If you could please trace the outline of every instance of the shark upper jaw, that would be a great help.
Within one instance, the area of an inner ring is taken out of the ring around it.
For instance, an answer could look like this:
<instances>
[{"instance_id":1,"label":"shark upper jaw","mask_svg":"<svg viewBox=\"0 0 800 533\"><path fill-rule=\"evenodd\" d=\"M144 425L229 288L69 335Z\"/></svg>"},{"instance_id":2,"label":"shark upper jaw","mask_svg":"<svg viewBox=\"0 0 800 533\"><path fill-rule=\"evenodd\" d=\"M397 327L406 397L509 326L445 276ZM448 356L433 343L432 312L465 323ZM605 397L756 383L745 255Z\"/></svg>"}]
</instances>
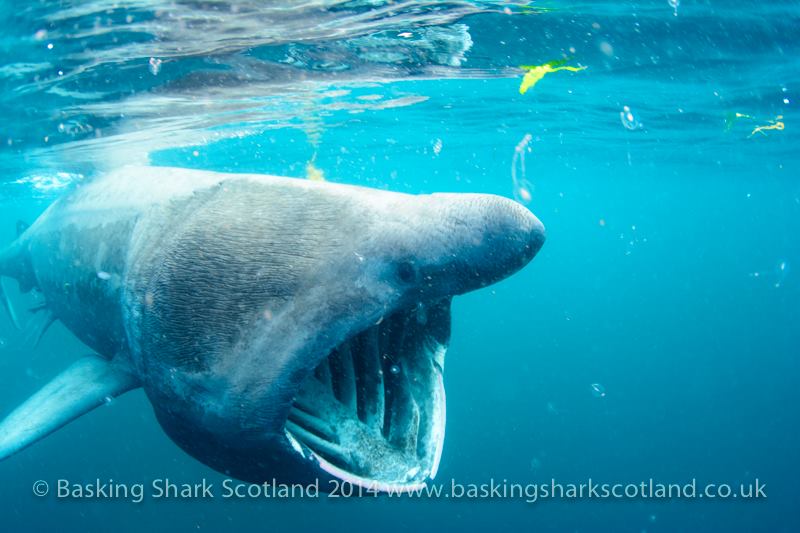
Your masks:
<instances>
[{"instance_id":1,"label":"shark upper jaw","mask_svg":"<svg viewBox=\"0 0 800 533\"><path fill-rule=\"evenodd\" d=\"M442 374L450 327L450 298L433 303L419 303L395 312L349 338L333 349L303 381L292 403L283 430L292 450L316 466L320 478L333 478L372 490L401 492L417 488L436 475L445 435L445 395Z\"/></svg>"}]
</instances>

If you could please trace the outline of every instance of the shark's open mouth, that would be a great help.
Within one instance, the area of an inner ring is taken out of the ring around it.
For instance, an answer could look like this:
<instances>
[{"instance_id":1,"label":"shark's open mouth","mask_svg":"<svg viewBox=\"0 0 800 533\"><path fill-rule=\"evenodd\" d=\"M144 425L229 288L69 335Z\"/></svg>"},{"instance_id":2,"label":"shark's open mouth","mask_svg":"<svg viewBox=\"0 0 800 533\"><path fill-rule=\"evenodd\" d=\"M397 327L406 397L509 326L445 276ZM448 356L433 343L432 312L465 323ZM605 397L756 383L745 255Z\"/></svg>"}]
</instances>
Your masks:
<instances>
[{"instance_id":1,"label":"shark's open mouth","mask_svg":"<svg viewBox=\"0 0 800 533\"><path fill-rule=\"evenodd\" d=\"M436 474L444 437L445 415L445 396L442 377L445 350L449 339L449 300L433 304L419 304L413 308L399 311L352 337L333 350L304 382L292 406L285 427L285 433L295 448L315 457L323 470L340 479L377 490L399 490L416 487Z\"/></svg>"}]
</instances>

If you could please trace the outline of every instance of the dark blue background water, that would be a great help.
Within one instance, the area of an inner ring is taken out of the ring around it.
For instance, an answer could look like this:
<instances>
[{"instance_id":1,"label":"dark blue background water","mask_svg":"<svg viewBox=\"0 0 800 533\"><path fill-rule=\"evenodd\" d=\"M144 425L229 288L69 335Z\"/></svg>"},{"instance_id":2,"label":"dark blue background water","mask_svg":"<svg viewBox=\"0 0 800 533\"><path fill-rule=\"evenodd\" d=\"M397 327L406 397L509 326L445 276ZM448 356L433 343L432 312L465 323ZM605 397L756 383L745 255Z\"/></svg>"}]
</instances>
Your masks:
<instances>
[{"instance_id":1,"label":"dark blue background water","mask_svg":"<svg viewBox=\"0 0 800 533\"><path fill-rule=\"evenodd\" d=\"M407 530L668 531L795 531L800 530L797 385L800 378L798 317L800 252L800 162L793 91L797 81L798 5L786 2L775 8L681 4L677 19L667 2L646 4L648 17L633 17L631 7L602 5L542 16L562 32L546 38L523 24L514 32L492 19L471 19L473 64L498 57L501 40L519 43L503 62L514 65L557 57L556 46L579 42L586 52L574 60L590 67L582 73L553 73L523 97L517 93L519 78L394 81L368 85L341 83L327 89L353 90L344 100L355 105L358 95L379 94L383 100L418 94L429 98L412 106L352 113L329 110L305 119L320 136L315 148L308 143L308 128L280 125L232 138L151 151L152 163L232 171L250 171L302 176L311 154L328 179L407 192L468 191L513 195L511 170L514 148L527 132L534 136L525 158L527 179L535 186L530 207L548 227L548 242L530 266L503 283L457 299L453 308L453 337L444 374L448 398L447 436L438 480L480 484L493 479L520 482L638 482L652 478L665 483L767 483L765 501L551 500L528 504L520 501L379 499L291 501L68 501L33 496L30 485L37 479L109 480L132 483L167 477L177 482L220 481L224 478L185 455L162 433L142 392L134 391L80 419L0 465L1 530L139 531L144 530ZM86 350L58 323L36 349L4 319L0 323L0 407L7 412ZM16 219L33 220L60 191L43 187L43 155L14 146L2 198L1 241L12 241ZM787 129L749 137L753 127L781 114ZM59 154L49 171L86 171L86 163ZM627 104L645 127L632 131L623 127L618 113ZM733 111L757 116L758 122L739 120L726 132L726 117ZM603 29L597 39L578 38L598 19ZM20 310L30 298L18 294L5 282ZM656 50L665 60L660 66L643 59ZM643 20L653 29L642 33L628 31ZM602 51L602 41L613 44L612 57ZM606 395L595 394L592 384L600 384Z\"/></svg>"}]
</instances>

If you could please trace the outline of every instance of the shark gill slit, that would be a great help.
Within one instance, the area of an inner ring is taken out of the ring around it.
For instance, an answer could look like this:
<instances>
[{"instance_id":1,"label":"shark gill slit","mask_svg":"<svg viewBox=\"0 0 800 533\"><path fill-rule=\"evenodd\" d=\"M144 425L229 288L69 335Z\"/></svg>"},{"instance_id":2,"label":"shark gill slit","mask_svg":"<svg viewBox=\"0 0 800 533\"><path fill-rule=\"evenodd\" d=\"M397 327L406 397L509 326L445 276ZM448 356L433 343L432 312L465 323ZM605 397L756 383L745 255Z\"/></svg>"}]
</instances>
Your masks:
<instances>
[{"instance_id":1,"label":"shark gill slit","mask_svg":"<svg viewBox=\"0 0 800 533\"><path fill-rule=\"evenodd\" d=\"M381 323L365 330L336 347L315 369L298 394L289 413L286 428L294 437L318 455L336 466L359 475L380 474L380 465L366 464L364 449L355 449L353 437L345 433L354 431L363 436L358 448L378 447L402 457L410 464L424 460L427 452L425 445L431 429L426 426L430 423L427 402L420 406L419 401L430 402L424 387L416 386L417 372L432 368L432 362L416 360L429 357L416 351L421 347L414 337L413 310L396 313L385 318Z\"/></svg>"}]
</instances>

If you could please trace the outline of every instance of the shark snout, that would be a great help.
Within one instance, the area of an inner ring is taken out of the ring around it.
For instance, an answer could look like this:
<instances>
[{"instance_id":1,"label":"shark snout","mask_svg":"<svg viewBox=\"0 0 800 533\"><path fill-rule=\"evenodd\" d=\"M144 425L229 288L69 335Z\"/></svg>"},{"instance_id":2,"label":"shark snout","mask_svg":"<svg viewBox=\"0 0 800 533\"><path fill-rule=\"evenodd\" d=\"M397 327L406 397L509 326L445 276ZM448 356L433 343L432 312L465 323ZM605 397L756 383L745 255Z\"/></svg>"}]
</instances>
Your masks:
<instances>
[{"instance_id":1,"label":"shark snout","mask_svg":"<svg viewBox=\"0 0 800 533\"><path fill-rule=\"evenodd\" d=\"M501 197L492 197L489 201L493 201L497 204L489 208L497 212L497 223L499 227L495 229L496 234L505 239L510 248L508 252L518 257L523 262L520 267L525 265L538 253L545 241L545 229L542 223L529 209L515 201Z\"/></svg>"},{"instance_id":2,"label":"shark snout","mask_svg":"<svg viewBox=\"0 0 800 533\"><path fill-rule=\"evenodd\" d=\"M541 221L529 210L517 202L507 198L490 195L480 195L476 207L481 226L477 228L478 238L475 243L475 249L472 255L475 269L486 284L497 282L514 273L529 263L541 248L545 240L545 228Z\"/></svg>"},{"instance_id":3,"label":"shark snout","mask_svg":"<svg viewBox=\"0 0 800 533\"><path fill-rule=\"evenodd\" d=\"M541 221L526 207L510 199L494 195L480 194L435 194L436 201L447 204L444 226L448 229L445 234L444 255L450 258L446 271L456 285L450 288L454 294L463 293L495 283L513 274L529 263L541 248L545 240L545 228Z\"/></svg>"}]
</instances>

